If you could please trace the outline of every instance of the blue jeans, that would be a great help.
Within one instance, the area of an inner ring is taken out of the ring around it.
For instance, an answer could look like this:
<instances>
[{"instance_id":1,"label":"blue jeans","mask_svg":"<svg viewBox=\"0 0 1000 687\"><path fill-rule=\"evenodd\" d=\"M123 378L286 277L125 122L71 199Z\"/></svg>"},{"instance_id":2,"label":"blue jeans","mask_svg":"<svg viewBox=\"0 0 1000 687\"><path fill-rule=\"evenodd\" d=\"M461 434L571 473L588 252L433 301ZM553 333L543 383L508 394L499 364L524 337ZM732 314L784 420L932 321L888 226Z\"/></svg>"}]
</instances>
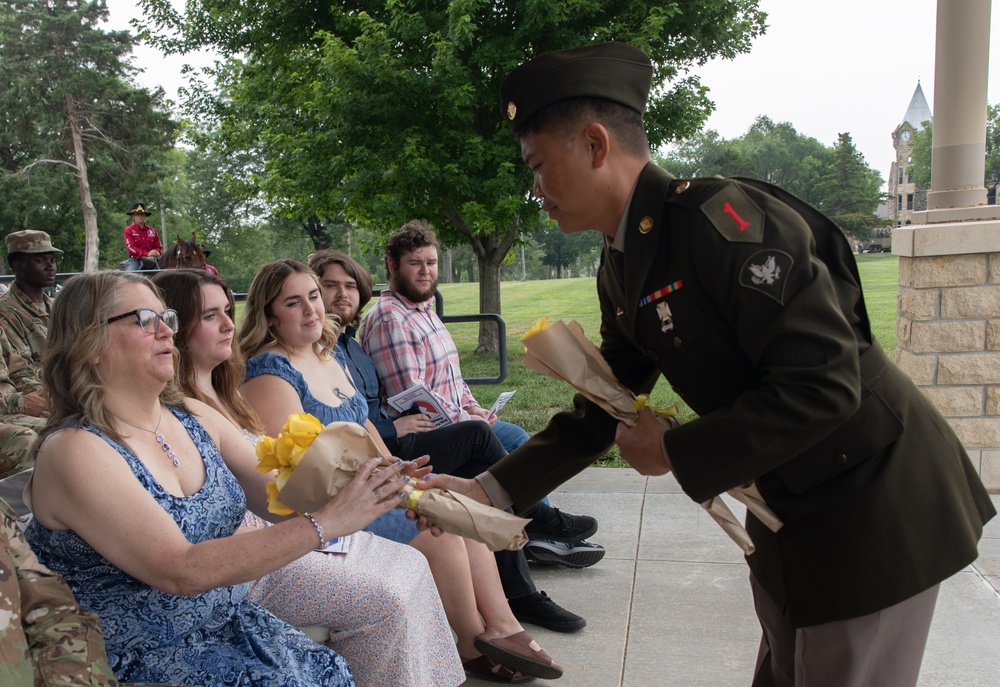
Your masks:
<instances>
[{"instance_id":1,"label":"blue jeans","mask_svg":"<svg viewBox=\"0 0 1000 687\"><path fill-rule=\"evenodd\" d=\"M409 544L419 533L415 522L405 518L405 511L397 508L389 511L372 522L364 530L383 538L403 544Z\"/></svg>"},{"instance_id":2,"label":"blue jeans","mask_svg":"<svg viewBox=\"0 0 1000 687\"><path fill-rule=\"evenodd\" d=\"M525 430L519 426L511 423L497 420L493 426L494 432L506 451L510 453L528 440L529 436Z\"/></svg>"}]
</instances>

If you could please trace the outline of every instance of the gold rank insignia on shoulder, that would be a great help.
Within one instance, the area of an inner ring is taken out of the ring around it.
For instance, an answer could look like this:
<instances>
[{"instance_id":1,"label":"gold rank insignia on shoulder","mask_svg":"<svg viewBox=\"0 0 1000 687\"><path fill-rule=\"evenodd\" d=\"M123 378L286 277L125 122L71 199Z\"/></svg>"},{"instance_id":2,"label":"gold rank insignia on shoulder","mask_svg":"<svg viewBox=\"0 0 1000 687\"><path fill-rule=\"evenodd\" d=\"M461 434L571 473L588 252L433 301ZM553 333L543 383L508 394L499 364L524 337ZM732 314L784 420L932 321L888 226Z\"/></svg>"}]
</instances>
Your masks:
<instances>
[{"instance_id":1,"label":"gold rank insignia on shoulder","mask_svg":"<svg viewBox=\"0 0 1000 687\"><path fill-rule=\"evenodd\" d=\"M681 194L685 192L691 185L690 181L685 180L680 182L675 186L673 190L675 194Z\"/></svg>"},{"instance_id":2,"label":"gold rank insignia on shoulder","mask_svg":"<svg viewBox=\"0 0 1000 687\"><path fill-rule=\"evenodd\" d=\"M649 233L653 229L654 225L654 221L651 217L647 215L642 218L639 223L639 229L640 233L644 235Z\"/></svg>"},{"instance_id":3,"label":"gold rank insignia on shoulder","mask_svg":"<svg viewBox=\"0 0 1000 687\"><path fill-rule=\"evenodd\" d=\"M763 235L764 212L747 194L737 181L726 184L718 193L712 196L700 206L701 211L723 237L729 242L761 243Z\"/></svg>"}]
</instances>

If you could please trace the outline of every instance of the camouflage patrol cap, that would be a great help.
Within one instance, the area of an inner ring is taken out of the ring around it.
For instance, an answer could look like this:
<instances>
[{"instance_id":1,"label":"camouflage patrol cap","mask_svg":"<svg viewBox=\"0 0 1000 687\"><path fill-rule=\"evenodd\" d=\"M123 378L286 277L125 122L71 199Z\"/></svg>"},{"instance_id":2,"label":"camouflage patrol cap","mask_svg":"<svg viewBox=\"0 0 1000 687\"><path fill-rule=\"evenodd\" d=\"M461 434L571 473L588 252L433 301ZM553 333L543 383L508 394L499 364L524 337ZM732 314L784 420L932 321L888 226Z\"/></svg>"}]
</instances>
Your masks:
<instances>
[{"instance_id":1,"label":"camouflage patrol cap","mask_svg":"<svg viewBox=\"0 0 1000 687\"><path fill-rule=\"evenodd\" d=\"M501 109L506 123L515 134L532 116L545 107L566 99L585 97L605 99L644 113L652 80L653 68L650 59L640 50L624 43L609 42L543 54L517 67L508 74L501 86Z\"/></svg>"},{"instance_id":2,"label":"camouflage patrol cap","mask_svg":"<svg viewBox=\"0 0 1000 687\"><path fill-rule=\"evenodd\" d=\"M63 252L52 245L50 237L46 232L35 230L24 230L8 234L5 239L8 254L20 252L30 254L49 253L62 254Z\"/></svg>"}]
</instances>

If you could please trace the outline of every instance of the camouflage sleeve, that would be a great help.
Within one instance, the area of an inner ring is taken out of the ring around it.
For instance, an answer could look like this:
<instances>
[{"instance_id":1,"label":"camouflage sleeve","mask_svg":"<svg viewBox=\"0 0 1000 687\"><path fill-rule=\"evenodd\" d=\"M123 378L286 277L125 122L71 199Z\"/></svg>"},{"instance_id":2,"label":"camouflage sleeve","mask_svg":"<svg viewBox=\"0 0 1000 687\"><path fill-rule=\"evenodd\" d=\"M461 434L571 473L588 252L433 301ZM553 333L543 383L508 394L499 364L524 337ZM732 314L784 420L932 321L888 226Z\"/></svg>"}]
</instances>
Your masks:
<instances>
[{"instance_id":1,"label":"camouflage sleeve","mask_svg":"<svg viewBox=\"0 0 1000 687\"><path fill-rule=\"evenodd\" d=\"M6 327L0 324L0 414L11 414L23 412L23 395L16 387L9 374L8 360L13 353L12 347L5 331ZM21 360L19 355L17 360Z\"/></svg>"},{"instance_id":2,"label":"camouflage sleeve","mask_svg":"<svg viewBox=\"0 0 1000 687\"><path fill-rule=\"evenodd\" d=\"M56 687L85 686L100 687L117 687L118 683L108 664L99 618L80 608L65 581L40 563L28 545L8 505L0 500L0 512L3 520L0 538L4 548L0 555L0 584L4 584L4 566L12 566L6 572L7 581L17 580L11 596L3 593L2 601L16 600L11 609L12 620L5 631L18 630L22 640L8 644L4 635L5 629L0 629L0 657L5 661L18 660L23 666L29 652L33 664L34 684Z\"/></svg>"},{"instance_id":3,"label":"camouflage sleeve","mask_svg":"<svg viewBox=\"0 0 1000 687\"><path fill-rule=\"evenodd\" d=\"M41 389L43 385L39 373L39 368L13 350L8 353L4 349L4 360L6 364L7 372L10 381L21 395Z\"/></svg>"}]
</instances>

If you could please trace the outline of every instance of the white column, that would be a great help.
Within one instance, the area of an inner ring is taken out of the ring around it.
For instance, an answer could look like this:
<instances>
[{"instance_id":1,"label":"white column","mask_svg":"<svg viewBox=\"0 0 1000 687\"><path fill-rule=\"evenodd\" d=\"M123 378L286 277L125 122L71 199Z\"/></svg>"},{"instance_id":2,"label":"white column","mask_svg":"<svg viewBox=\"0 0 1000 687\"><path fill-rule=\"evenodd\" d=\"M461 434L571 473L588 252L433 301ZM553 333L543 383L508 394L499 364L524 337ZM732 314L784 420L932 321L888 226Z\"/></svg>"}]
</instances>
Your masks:
<instances>
[{"instance_id":1,"label":"white column","mask_svg":"<svg viewBox=\"0 0 1000 687\"><path fill-rule=\"evenodd\" d=\"M984 186L987 86L990 28L991 0L938 0L937 11L933 137L931 189L928 194L928 210L985 205L986 191Z\"/></svg>"}]
</instances>

